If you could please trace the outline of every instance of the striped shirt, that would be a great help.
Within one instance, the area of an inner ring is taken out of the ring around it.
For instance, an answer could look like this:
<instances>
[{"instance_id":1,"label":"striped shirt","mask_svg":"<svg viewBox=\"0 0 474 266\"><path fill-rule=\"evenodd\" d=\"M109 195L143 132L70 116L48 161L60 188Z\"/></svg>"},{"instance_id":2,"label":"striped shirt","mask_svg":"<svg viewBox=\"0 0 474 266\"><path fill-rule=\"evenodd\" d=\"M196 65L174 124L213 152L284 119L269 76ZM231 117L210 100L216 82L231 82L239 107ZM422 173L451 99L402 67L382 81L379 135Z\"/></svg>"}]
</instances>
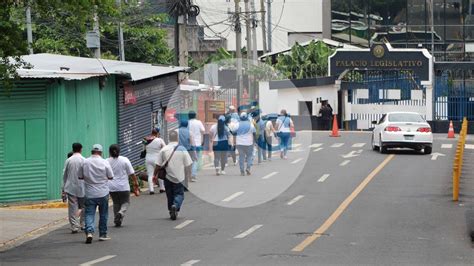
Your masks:
<instances>
[{"instance_id":1,"label":"striped shirt","mask_svg":"<svg viewBox=\"0 0 474 266\"><path fill-rule=\"evenodd\" d=\"M83 164L85 159L80 153L74 153L71 157L67 159L64 166L63 175L63 191L74 196L79 197L84 197L84 181L79 179L82 175L83 168Z\"/></svg>"}]
</instances>

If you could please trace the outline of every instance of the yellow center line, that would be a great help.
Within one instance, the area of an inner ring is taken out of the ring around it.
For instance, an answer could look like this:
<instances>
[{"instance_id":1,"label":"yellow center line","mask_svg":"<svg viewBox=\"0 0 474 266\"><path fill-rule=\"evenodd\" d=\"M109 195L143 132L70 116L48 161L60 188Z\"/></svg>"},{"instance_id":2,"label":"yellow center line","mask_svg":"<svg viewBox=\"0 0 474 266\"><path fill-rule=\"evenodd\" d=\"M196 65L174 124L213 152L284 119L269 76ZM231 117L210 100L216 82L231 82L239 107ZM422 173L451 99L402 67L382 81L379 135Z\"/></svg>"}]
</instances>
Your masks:
<instances>
[{"instance_id":1,"label":"yellow center line","mask_svg":"<svg viewBox=\"0 0 474 266\"><path fill-rule=\"evenodd\" d=\"M367 185L395 156L394 154L391 154L366 177L358 186L339 206L331 215L312 235L308 237L295 247L291 250L295 252L300 252L302 251L316 240L330 228L331 226L338 218L350 204Z\"/></svg>"}]
</instances>

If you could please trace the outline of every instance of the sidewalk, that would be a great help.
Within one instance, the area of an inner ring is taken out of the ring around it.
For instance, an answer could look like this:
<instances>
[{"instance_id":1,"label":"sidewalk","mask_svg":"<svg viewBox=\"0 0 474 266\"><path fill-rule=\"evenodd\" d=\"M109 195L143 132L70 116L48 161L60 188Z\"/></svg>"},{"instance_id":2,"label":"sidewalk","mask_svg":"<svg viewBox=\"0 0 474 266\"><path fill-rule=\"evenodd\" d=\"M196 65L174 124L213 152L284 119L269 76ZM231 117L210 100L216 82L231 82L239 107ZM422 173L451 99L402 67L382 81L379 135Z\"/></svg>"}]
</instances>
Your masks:
<instances>
[{"instance_id":1,"label":"sidewalk","mask_svg":"<svg viewBox=\"0 0 474 266\"><path fill-rule=\"evenodd\" d=\"M68 223L67 218L67 208L34 209L21 209L26 207L24 206L17 206L19 207L0 208L0 252L19 245L27 241L40 236L64 225Z\"/></svg>"},{"instance_id":2,"label":"sidewalk","mask_svg":"<svg viewBox=\"0 0 474 266\"><path fill-rule=\"evenodd\" d=\"M460 183L460 200L463 201L466 206L466 223L471 240L474 245L474 164L471 162L474 162L474 135L467 135L466 141L466 145L464 151L463 166L463 170Z\"/></svg>"}]
</instances>

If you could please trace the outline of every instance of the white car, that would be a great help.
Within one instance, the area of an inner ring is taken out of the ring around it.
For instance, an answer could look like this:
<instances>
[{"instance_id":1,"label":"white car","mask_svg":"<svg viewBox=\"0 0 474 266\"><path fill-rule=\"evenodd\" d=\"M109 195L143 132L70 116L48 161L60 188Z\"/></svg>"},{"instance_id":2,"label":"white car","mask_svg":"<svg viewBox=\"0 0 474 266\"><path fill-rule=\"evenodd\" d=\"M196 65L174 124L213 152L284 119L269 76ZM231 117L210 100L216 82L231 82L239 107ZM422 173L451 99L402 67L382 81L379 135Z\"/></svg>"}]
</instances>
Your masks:
<instances>
[{"instance_id":1,"label":"white car","mask_svg":"<svg viewBox=\"0 0 474 266\"><path fill-rule=\"evenodd\" d=\"M372 150L378 150L382 153L386 153L388 148L394 148L398 147L405 148L410 148L420 152L423 148L425 154L431 154L432 150L433 137L430 126L423 118L420 114L412 112L390 112L383 115L379 122L373 121L374 126L372 137Z\"/></svg>"}]
</instances>

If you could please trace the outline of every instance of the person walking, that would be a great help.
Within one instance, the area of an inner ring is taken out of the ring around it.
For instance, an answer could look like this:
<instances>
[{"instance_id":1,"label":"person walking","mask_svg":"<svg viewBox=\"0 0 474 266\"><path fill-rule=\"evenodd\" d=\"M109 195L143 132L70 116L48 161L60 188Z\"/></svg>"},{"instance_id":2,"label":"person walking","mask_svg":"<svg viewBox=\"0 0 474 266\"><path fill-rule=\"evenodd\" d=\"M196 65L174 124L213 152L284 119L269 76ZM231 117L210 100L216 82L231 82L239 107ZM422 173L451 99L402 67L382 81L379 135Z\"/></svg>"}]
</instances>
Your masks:
<instances>
[{"instance_id":1,"label":"person walking","mask_svg":"<svg viewBox=\"0 0 474 266\"><path fill-rule=\"evenodd\" d=\"M265 126L266 126L265 122L261 117L260 112L258 112L254 118L254 125L256 129L257 149L257 154L258 162L259 164L267 160L266 146L265 135Z\"/></svg>"},{"instance_id":2,"label":"person walking","mask_svg":"<svg viewBox=\"0 0 474 266\"><path fill-rule=\"evenodd\" d=\"M226 120L225 116L221 115L218 119L216 124L211 127L210 132L211 137L212 141L212 149L214 153L214 164L216 171L216 175L225 175L225 167L227 162L227 158L229 150L229 146L230 132L226 124Z\"/></svg>"},{"instance_id":3,"label":"person walking","mask_svg":"<svg viewBox=\"0 0 474 266\"><path fill-rule=\"evenodd\" d=\"M178 143L179 145L184 147L188 152L190 156L193 161L197 161L197 158L196 153L193 147L193 137L191 136L187 120L181 120L180 123L178 130ZM185 191L187 190L189 181L189 177L186 177L184 183L183 183L185 187Z\"/></svg>"},{"instance_id":4,"label":"person walking","mask_svg":"<svg viewBox=\"0 0 474 266\"><path fill-rule=\"evenodd\" d=\"M327 100L324 100L320 103L322 103L322 105L319 111L319 113L321 116L322 126L320 127L324 130L331 130L331 120L333 116L333 110L331 106L329 104Z\"/></svg>"},{"instance_id":5,"label":"person walking","mask_svg":"<svg viewBox=\"0 0 474 266\"><path fill-rule=\"evenodd\" d=\"M84 179L85 195L85 222L86 244L90 244L93 239L93 235L95 231L95 217L97 206L99 210L99 241L103 241L110 240L107 234L108 208L109 192L108 180L113 179L113 172L110 165L107 160L102 158L103 147L99 144L94 144L91 152L91 156L84 161L82 178Z\"/></svg>"},{"instance_id":6,"label":"person walking","mask_svg":"<svg viewBox=\"0 0 474 266\"><path fill-rule=\"evenodd\" d=\"M252 123L249 120L249 118L246 112L242 112L240 116L240 121L236 130L236 146L239 153L239 163L241 175L243 176L246 174L251 176L251 168L253 161L253 154L254 146L256 138L256 130Z\"/></svg>"},{"instance_id":7,"label":"person walking","mask_svg":"<svg viewBox=\"0 0 474 266\"><path fill-rule=\"evenodd\" d=\"M270 119L268 119L265 124L264 135L267 155L268 161L271 161L272 154L272 150L273 138L275 134L275 131L273 123Z\"/></svg>"},{"instance_id":8,"label":"person walking","mask_svg":"<svg viewBox=\"0 0 474 266\"><path fill-rule=\"evenodd\" d=\"M204 126L202 122L196 118L196 114L193 110L188 113L189 119L188 125L192 140L193 144L193 148L196 153L197 159L193 161L191 180L191 182L197 181L197 175L198 169L202 162L202 150L203 136L205 132Z\"/></svg>"},{"instance_id":9,"label":"person walking","mask_svg":"<svg viewBox=\"0 0 474 266\"><path fill-rule=\"evenodd\" d=\"M151 136L145 138L144 141L146 152L145 160L148 178L149 194L152 195L154 194L154 175L153 175L158 155L161 150L166 144L160 136L160 129L155 127L152 131ZM160 190L160 194L161 193L165 192L165 188L163 180L158 180Z\"/></svg>"},{"instance_id":10,"label":"person walking","mask_svg":"<svg viewBox=\"0 0 474 266\"><path fill-rule=\"evenodd\" d=\"M109 147L109 154L110 156L107 160L110 165L113 172L114 179L109 181L108 184L111 198L113 202L114 222L115 226L119 227L122 225L125 214L130 204L130 187L129 178L132 179L134 184L137 184L137 177L135 176L135 172L129 159L120 155L120 147L116 144L114 144ZM135 195L139 196L138 187L134 187L134 191Z\"/></svg>"},{"instance_id":11,"label":"person walking","mask_svg":"<svg viewBox=\"0 0 474 266\"><path fill-rule=\"evenodd\" d=\"M167 204L171 220L176 220L184 199L184 187L182 183L190 172L193 162L186 148L178 144L178 135L176 131L171 131L169 134L169 144L161 150L156 163L155 176L162 166L166 169L166 178L163 180L166 188Z\"/></svg>"},{"instance_id":12,"label":"person walking","mask_svg":"<svg viewBox=\"0 0 474 266\"><path fill-rule=\"evenodd\" d=\"M62 193L63 199L66 199L68 203L68 215L71 231L73 234L78 233L80 229L84 229L84 218L85 214L84 209L84 181L79 179L82 175L83 165L85 159L82 155L82 145L79 143L73 143L72 146L73 153L65 162L63 173L63 182Z\"/></svg>"},{"instance_id":13,"label":"person walking","mask_svg":"<svg viewBox=\"0 0 474 266\"><path fill-rule=\"evenodd\" d=\"M228 111L225 116L226 118L226 124L231 134L230 137L229 144L230 142L229 154L231 155L234 165L237 165L236 149L235 142L236 129L240 120L240 118L237 112L235 107L233 105L229 106Z\"/></svg>"},{"instance_id":14,"label":"person walking","mask_svg":"<svg viewBox=\"0 0 474 266\"><path fill-rule=\"evenodd\" d=\"M287 154L289 146L290 136L291 138L291 128L295 126L294 125L292 120L287 113L285 109L282 109L278 118L276 122L277 132L280 142L280 157L283 159L287 159Z\"/></svg>"}]
</instances>

